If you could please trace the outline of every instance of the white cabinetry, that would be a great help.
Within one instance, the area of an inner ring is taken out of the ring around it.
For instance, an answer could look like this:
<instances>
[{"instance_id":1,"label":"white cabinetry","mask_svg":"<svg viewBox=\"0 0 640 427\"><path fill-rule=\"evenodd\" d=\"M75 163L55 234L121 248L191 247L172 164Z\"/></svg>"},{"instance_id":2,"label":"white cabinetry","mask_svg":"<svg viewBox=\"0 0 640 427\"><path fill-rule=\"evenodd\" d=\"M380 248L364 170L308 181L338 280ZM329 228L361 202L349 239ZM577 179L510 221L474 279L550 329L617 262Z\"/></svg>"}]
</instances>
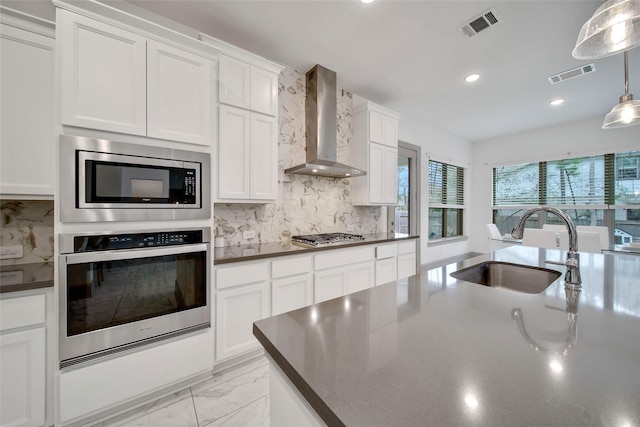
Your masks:
<instances>
[{"instance_id":1,"label":"white cabinetry","mask_svg":"<svg viewBox=\"0 0 640 427\"><path fill-rule=\"evenodd\" d=\"M374 283L375 271L373 246L364 246L364 247L333 250L315 255L314 265L315 269L314 281L315 285L314 302L317 303L371 287Z\"/></svg>"},{"instance_id":2,"label":"white cabinetry","mask_svg":"<svg viewBox=\"0 0 640 427\"><path fill-rule=\"evenodd\" d=\"M376 248L375 279L375 286L397 280L398 276L397 263L397 251L398 247L397 243L389 243L391 244L378 245Z\"/></svg>"},{"instance_id":3,"label":"white cabinetry","mask_svg":"<svg viewBox=\"0 0 640 427\"><path fill-rule=\"evenodd\" d=\"M273 116L278 116L278 73L261 68L228 56L222 55L219 62L219 102L243 108Z\"/></svg>"},{"instance_id":4,"label":"white cabinetry","mask_svg":"<svg viewBox=\"0 0 640 427\"><path fill-rule=\"evenodd\" d=\"M222 54L219 63L219 82L218 89L220 106L219 111L219 137L217 161L218 165L218 183L215 201L222 202L245 203L264 203L275 202L277 197L278 97L278 75L281 67L263 60L266 69Z\"/></svg>"},{"instance_id":5,"label":"white cabinetry","mask_svg":"<svg viewBox=\"0 0 640 427\"><path fill-rule=\"evenodd\" d=\"M416 250L416 240L408 240L398 243L398 279L400 279L415 275L417 267Z\"/></svg>"},{"instance_id":6,"label":"white cabinetry","mask_svg":"<svg viewBox=\"0 0 640 427\"><path fill-rule=\"evenodd\" d=\"M313 265L311 255L275 260L272 263L272 314L275 315L307 306L313 304L314 299L313 290L313 277L312 273Z\"/></svg>"},{"instance_id":7,"label":"white cabinetry","mask_svg":"<svg viewBox=\"0 0 640 427\"><path fill-rule=\"evenodd\" d=\"M216 321L216 361L224 360L261 347L258 341L253 337L252 328L253 322L271 316L271 297L269 285L269 262L259 262L257 263L249 263L220 268L216 269L216 284L217 288L215 317Z\"/></svg>"},{"instance_id":8,"label":"white cabinetry","mask_svg":"<svg viewBox=\"0 0 640 427\"><path fill-rule=\"evenodd\" d=\"M45 330L46 310L46 300L43 294L5 298L0 301L0 371L2 380L0 384L0 426L40 426L45 424L46 408L45 404L46 376L46 334Z\"/></svg>"},{"instance_id":9,"label":"white cabinetry","mask_svg":"<svg viewBox=\"0 0 640 427\"><path fill-rule=\"evenodd\" d=\"M25 196L32 198L53 198L55 157L54 118L54 38L2 24L0 28L0 94L0 196L10 198Z\"/></svg>"},{"instance_id":10,"label":"white cabinetry","mask_svg":"<svg viewBox=\"0 0 640 427\"><path fill-rule=\"evenodd\" d=\"M220 106L220 135L218 151L218 201L246 201L275 201L277 194L277 141L278 127L276 118L229 106Z\"/></svg>"},{"instance_id":11,"label":"white cabinetry","mask_svg":"<svg viewBox=\"0 0 640 427\"><path fill-rule=\"evenodd\" d=\"M357 97L354 97L354 158L356 162L355 166L367 171L365 178L353 179L353 205L395 205L397 201L397 127L399 115L387 109Z\"/></svg>"},{"instance_id":12,"label":"white cabinetry","mask_svg":"<svg viewBox=\"0 0 640 427\"><path fill-rule=\"evenodd\" d=\"M61 76L62 124L67 125L165 139L210 146L212 133L211 100L212 60L151 40L132 32L63 10L58 10L59 36L61 40Z\"/></svg>"}]
</instances>

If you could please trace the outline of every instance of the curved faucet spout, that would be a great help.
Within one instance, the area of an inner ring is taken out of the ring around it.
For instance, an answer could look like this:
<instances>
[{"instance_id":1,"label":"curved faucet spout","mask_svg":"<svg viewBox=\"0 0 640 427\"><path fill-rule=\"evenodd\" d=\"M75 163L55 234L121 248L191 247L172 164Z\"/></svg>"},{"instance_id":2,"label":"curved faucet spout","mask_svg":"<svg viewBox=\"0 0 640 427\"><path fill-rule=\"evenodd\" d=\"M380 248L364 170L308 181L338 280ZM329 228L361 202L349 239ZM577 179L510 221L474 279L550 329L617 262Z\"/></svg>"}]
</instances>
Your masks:
<instances>
[{"instance_id":1,"label":"curved faucet spout","mask_svg":"<svg viewBox=\"0 0 640 427\"><path fill-rule=\"evenodd\" d=\"M512 236L517 239L522 239L524 231L526 220L532 215L539 212L546 212L551 213L560 218L567 228L569 239L569 250L567 254L567 262L564 264L567 268L565 279L565 287L572 290L581 290L581 280L579 268L578 239L577 231L573 222L569 216L557 208L545 206L531 209L525 212L520 219L519 223L512 230Z\"/></svg>"}]
</instances>

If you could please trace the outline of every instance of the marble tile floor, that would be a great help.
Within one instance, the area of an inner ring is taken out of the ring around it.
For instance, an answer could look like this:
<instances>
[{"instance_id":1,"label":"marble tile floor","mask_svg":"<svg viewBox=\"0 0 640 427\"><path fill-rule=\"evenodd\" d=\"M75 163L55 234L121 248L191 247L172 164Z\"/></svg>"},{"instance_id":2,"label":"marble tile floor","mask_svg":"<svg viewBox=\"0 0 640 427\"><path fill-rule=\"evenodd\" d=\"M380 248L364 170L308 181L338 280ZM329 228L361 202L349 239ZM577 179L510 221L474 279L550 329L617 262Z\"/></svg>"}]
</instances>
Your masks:
<instances>
[{"instance_id":1,"label":"marble tile floor","mask_svg":"<svg viewBox=\"0 0 640 427\"><path fill-rule=\"evenodd\" d=\"M93 425L92 427L235 427L241 426L252 427L269 427L269 366L265 356L261 356L244 364L216 374L210 379L138 408L114 418Z\"/></svg>"}]
</instances>

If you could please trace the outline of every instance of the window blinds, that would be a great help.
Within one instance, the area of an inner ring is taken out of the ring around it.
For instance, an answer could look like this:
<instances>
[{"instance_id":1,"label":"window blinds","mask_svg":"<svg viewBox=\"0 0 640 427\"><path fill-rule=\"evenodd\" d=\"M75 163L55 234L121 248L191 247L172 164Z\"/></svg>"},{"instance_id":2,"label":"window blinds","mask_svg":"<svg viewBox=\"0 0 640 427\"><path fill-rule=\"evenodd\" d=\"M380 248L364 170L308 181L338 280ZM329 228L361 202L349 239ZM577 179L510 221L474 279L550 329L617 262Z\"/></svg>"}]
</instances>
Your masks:
<instances>
[{"instance_id":1,"label":"window blinds","mask_svg":"<svg viewBox=\"0 0 640 427\"><path fill-rule=\"evenodd\" d=\"M429 177L429 205L433 207L443 206L458 207L463 207L464 203L464 168L430 160L428 173Z\"/></svg>"}]
</instances>

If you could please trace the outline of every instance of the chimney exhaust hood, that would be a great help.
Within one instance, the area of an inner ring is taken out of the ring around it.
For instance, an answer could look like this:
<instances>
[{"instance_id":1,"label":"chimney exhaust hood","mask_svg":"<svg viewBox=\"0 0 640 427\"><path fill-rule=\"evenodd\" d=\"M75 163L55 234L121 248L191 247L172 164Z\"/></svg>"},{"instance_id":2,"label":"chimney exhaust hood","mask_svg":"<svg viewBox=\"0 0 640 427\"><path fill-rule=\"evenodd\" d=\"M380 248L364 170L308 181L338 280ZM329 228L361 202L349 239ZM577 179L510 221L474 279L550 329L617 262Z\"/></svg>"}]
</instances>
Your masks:
<instances>
[{"instance_id":1,"label":"chimney exhaust hood","mask_svg":"<svg viewBox=\"0 0 640 427\"><path fill-rule=\"evenodd\" d=\"M337 162L337 96L336 73L318 64L306 73L306 106L305 110L306 150L306 163L285 170L285 174L301 174L334 178L354 177L367 175L365 171Z\"/></svg>"}]
</instances>

